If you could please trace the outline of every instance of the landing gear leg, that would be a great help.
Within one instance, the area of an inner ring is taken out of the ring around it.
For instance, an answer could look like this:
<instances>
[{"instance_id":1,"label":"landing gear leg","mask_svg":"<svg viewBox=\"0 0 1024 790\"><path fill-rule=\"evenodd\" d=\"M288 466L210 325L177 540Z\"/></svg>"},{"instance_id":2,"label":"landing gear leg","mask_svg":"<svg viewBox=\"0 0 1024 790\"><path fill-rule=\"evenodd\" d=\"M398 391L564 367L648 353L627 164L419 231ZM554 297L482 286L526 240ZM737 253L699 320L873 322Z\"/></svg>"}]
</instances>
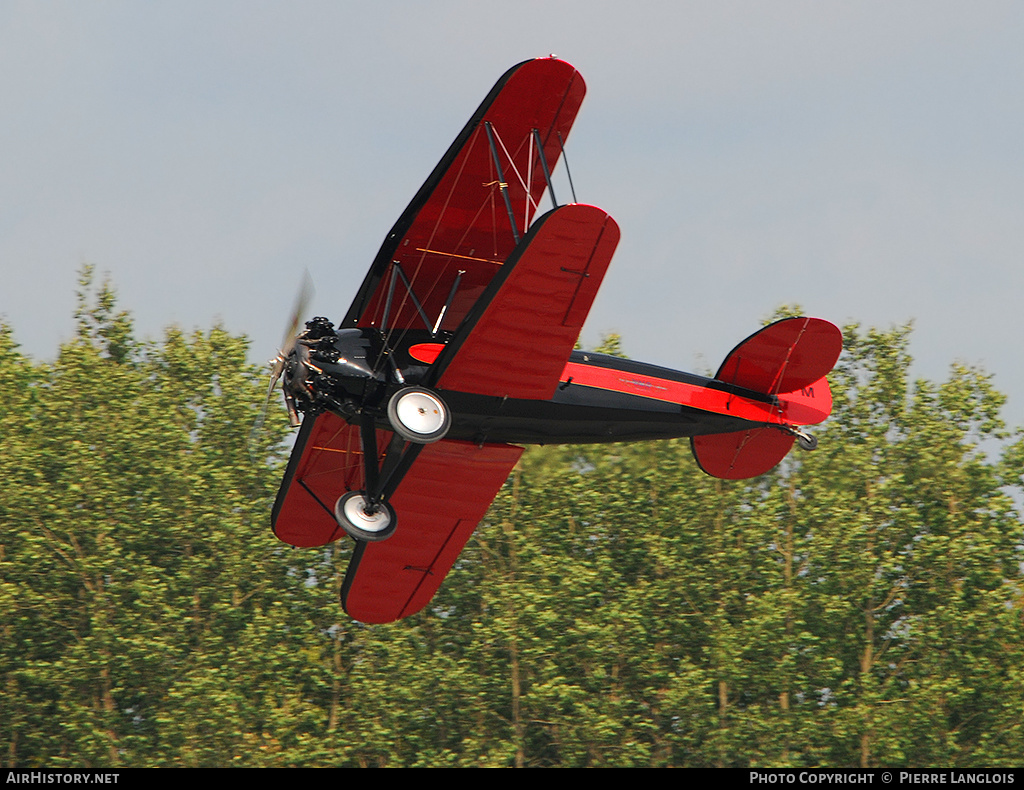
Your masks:
<instances>
[{"instance_id":1,"label":"landing gear leg","mask_svg":"<svg viewBox=\"0 0 1024 790\"><path fill-rule=\"evenodd\" d=\"M349 492L338 499L333 512L338 523L350 536L359 541L372 542L382 541L394 534L397 524L395 511L388 501L424 446L422 443L407 443L401 435L396 432L385 451L383 463L378 466L379 453L375 426L371 415L364 413L360 425L360 432L364 463L364 478L365 490Z\"/></svg>"}]
</instances>

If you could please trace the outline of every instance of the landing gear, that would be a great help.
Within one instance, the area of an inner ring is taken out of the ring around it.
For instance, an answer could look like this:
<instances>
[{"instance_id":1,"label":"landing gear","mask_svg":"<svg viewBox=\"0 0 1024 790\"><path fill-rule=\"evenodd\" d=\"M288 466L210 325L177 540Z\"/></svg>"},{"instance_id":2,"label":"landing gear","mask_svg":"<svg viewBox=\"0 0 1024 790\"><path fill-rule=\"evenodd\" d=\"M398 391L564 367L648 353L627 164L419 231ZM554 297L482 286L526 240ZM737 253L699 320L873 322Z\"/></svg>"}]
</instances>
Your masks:
<instances>
[{"instance_id":1,"label":"landing gear","mask_svg":"<svg viewBox=\"0 0 1024 790\"><path fill-rule=\"evenodd\" d=\"M379 453L375 426L371 414L364 414L359 424L365 475L365 490L346 493L337 500L333 511L337 522L351 537L363 542L379 542L387 539L395 532L397 521L395 511L387 501L394 492L423 447L444 437L451 426L451 413L439 395L420 387L406 387L393 394L387 406L387 415L394 433L383 455L383 461L378 468Z\"/></svg>"},{"instance_id":2,"label":"landing gear","mask_svg":"<svg viewBox=\"0 0 1024 790\"><path fill-rule=\"evenodd\" d=\"M437 394L420 387L406 387L395 393L390 400L387 407L388 419L395 432L407 441L417 444L428 444L442 439L447 433L451 424L451 414L446 404Z\"/></svg>"},{"instance_id":3,"label":"landing gear","mask_svg":"<svg viewBox=\"0 0 1024 790\"><path fill-rule=\"evenodd\" d=\"M803 430L792 427L788 430L797 440L798 446L805 451L814 451L818 446L818 441L817 437Z\"/></svg>"},{"instance_id":4,"label":"landing gear","mask_svg":"<svg viewBox=\"0 0 1024 790\"><path fill-rule=\"evenodd\" d=\"M808 434L797 435L798 446L803 450L810 451L817 449L818 445L818 439L814 435Z\"/></svg>"},{"instance_id":5,"label":"landing gear","mask_svg":"<svg viewBox=\"0 0 1024 790\"><path fill-rule=\"evenodd\" d=\"M397 519L394 509L387 503L372 504L364 491L354 491L345 494L337 500L334 510L335 517L338 523L349 535L357 540L369 542L383 541L393 534L397 526Z\"/></svg>"},{"instance_id":6,"label":"landing gear","mask_svg":"<svg viewBox=\"0 0 1024 790\"><path fill-rule=\"evenodd\" d=\"M798 446L803 450L810 451L817 449L818 445L818 439L813 435L801 429L791 425L776 425L780 430L794 437L797 441Z\"/></svg>"}]
</instances>

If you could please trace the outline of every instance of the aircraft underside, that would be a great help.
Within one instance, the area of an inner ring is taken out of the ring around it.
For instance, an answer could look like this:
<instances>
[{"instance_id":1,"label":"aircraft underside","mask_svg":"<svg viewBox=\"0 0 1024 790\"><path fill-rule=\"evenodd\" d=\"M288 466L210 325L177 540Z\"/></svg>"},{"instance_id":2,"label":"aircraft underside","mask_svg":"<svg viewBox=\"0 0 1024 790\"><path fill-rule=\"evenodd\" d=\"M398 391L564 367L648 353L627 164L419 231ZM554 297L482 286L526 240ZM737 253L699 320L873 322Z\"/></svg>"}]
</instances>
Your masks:
<instances>
[{"instance_id":1,"label":"aircraft underside","mask_svg":"<svg viewBox=\"0 0 1024 790\"><path fill-rule=\"evenodd\" d=\"M498 80L387 235L337 330L326 318L314 318L299 335L290 332L275 361L269 391L281 379L291 424L301 426L271 517L276 536L292 546L321 546L348 535L357 541L340 594L347 613L364 622L386 622L408 616L426 606L521 455L523 444L586 443L689 437L695 461L706 473L729 480L762 475L781 461L796 442L810 450L817 442L800 427L824 421L833 403L826 378L843 346L840 330L822 319L794 316L764 327L734 347L712 378L573 349L621 237L616 220L597 206L557 200L552 178L586 89L582 77L571 65L552 57L518 63ZM299 296L291 325L297 330L305 296ZM545 193L554 208L540 211Z\"/></svg>"},{"instance_id":2,"label":"aircraft underside","mask_svg":"<svg viewBox=\"0 0 1024 790\"><path fill-rule=\"evenodd\" d=\"M667 404L629 395L619 395L621 401L632 402L632 406L612 407L599 404L608 399L605 391L576 385L573 402L561 402L558 397L548 402L505 399L456 393L439 392L452 409L452 423L448 438L479 443L558 444L634 441L677 438L742 430L756 425L746 420L715 414L684 406Z\"/></svg>"}]
</instances>

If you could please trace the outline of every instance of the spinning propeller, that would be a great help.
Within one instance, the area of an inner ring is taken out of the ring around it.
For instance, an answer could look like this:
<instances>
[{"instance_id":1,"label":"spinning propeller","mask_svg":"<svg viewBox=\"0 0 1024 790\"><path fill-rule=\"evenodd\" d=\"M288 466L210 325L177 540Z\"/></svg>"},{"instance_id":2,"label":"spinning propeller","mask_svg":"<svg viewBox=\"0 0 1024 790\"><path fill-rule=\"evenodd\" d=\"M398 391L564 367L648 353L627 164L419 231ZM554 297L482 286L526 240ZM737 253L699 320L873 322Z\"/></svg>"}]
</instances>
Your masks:
<instances>
[{"instance_id":1,"label":"spinning propeller","mask_svg":"<svg viewBox=\"0 0 1024 790\"><path fill-rule=\"evenodd\" d=\"M298 328L302 317L307 311L308 305L312 298L314 291L313 284L307 269L305 270L285 334L280 348L276 356L271 362L272 366L271 379L267 396L268 404L273 391L284 370L286 361L294 348L296 342ZM291 423L294 428L299 422L293 406L288 402ZM266 403L263 410L266 411Z\"/></svg>"},{"instance_id":2,"label":"spinning propeller","mask_svg":"<svg viewBox=\"0 0 1024 790\"><path fill-rule=\"evenodd\" d=\"M270 360L271 374L266 400L251 433L250 441L263 425L273 392L284 371L287 360L295 346L302 316L306 314L310 302L315 291L308 270L304 272L286 330L280 347L275 357ZM290 424L295 428L300 424L294 405L286 391L285 400L288 408Z\"/></svg>"}]
</instances>

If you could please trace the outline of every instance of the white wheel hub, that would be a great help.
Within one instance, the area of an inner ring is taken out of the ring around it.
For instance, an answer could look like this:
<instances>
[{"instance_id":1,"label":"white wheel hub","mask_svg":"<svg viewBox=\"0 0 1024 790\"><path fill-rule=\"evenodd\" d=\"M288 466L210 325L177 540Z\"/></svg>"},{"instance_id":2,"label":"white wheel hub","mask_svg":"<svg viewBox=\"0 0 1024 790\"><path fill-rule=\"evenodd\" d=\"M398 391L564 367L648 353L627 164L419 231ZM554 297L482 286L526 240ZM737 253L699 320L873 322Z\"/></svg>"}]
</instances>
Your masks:
<instances>
[{"instance_id":1,"label":"white wheel hub","mask_svg":"<svg viewBox=\"0 0 1024 790\"><path fill-rule=\"evenodd\" d=\"M364 492L349 492L338 499L334 511L337 522L349 535L358 540L370 542L384 540L394 532L396 525L395 512L388 503L381 503L372 507Z\"/></svg>"},{"instance_id":2,"label":"white wheel hub","mask_svg":"<svg viewBox=\"0 0 1024 790\"><path fill-rule=\"evenodd\" d=\"M445 436L451 424L451 417L447 406L440 396L426 389L418 387L409 387L395 393L388 404L387 412L392 428L406 440L415 443L425 444L437 441Z\"/></svg>"},{"instance_id":3,"label":"white wheel hub","mask_svg":"<svg viewBox=\"0 0 1024 790\"><path fill-rule=\"evenodd\" d=\"M427 435L434 433L444 425L444 409L439 400L428 393L418 391L409 393L400 398L396 406L396 411L398 418L404 426L415 433Z\"/></svg>"},{"instance_id":4,"label":"white wheel hub","mask_svg":"<svg viewBox=\"0 0 1024 790\"><path fill-rule=\"evenodd\" d=\"M380 532L387 528L390 522L390 516L386 509L380 507L374 511L368 511L366 501L363 497L359 496L348 499L343 505L343 512L346 519L351 523L368 532Z\"/></svg>"}]
</instances>

